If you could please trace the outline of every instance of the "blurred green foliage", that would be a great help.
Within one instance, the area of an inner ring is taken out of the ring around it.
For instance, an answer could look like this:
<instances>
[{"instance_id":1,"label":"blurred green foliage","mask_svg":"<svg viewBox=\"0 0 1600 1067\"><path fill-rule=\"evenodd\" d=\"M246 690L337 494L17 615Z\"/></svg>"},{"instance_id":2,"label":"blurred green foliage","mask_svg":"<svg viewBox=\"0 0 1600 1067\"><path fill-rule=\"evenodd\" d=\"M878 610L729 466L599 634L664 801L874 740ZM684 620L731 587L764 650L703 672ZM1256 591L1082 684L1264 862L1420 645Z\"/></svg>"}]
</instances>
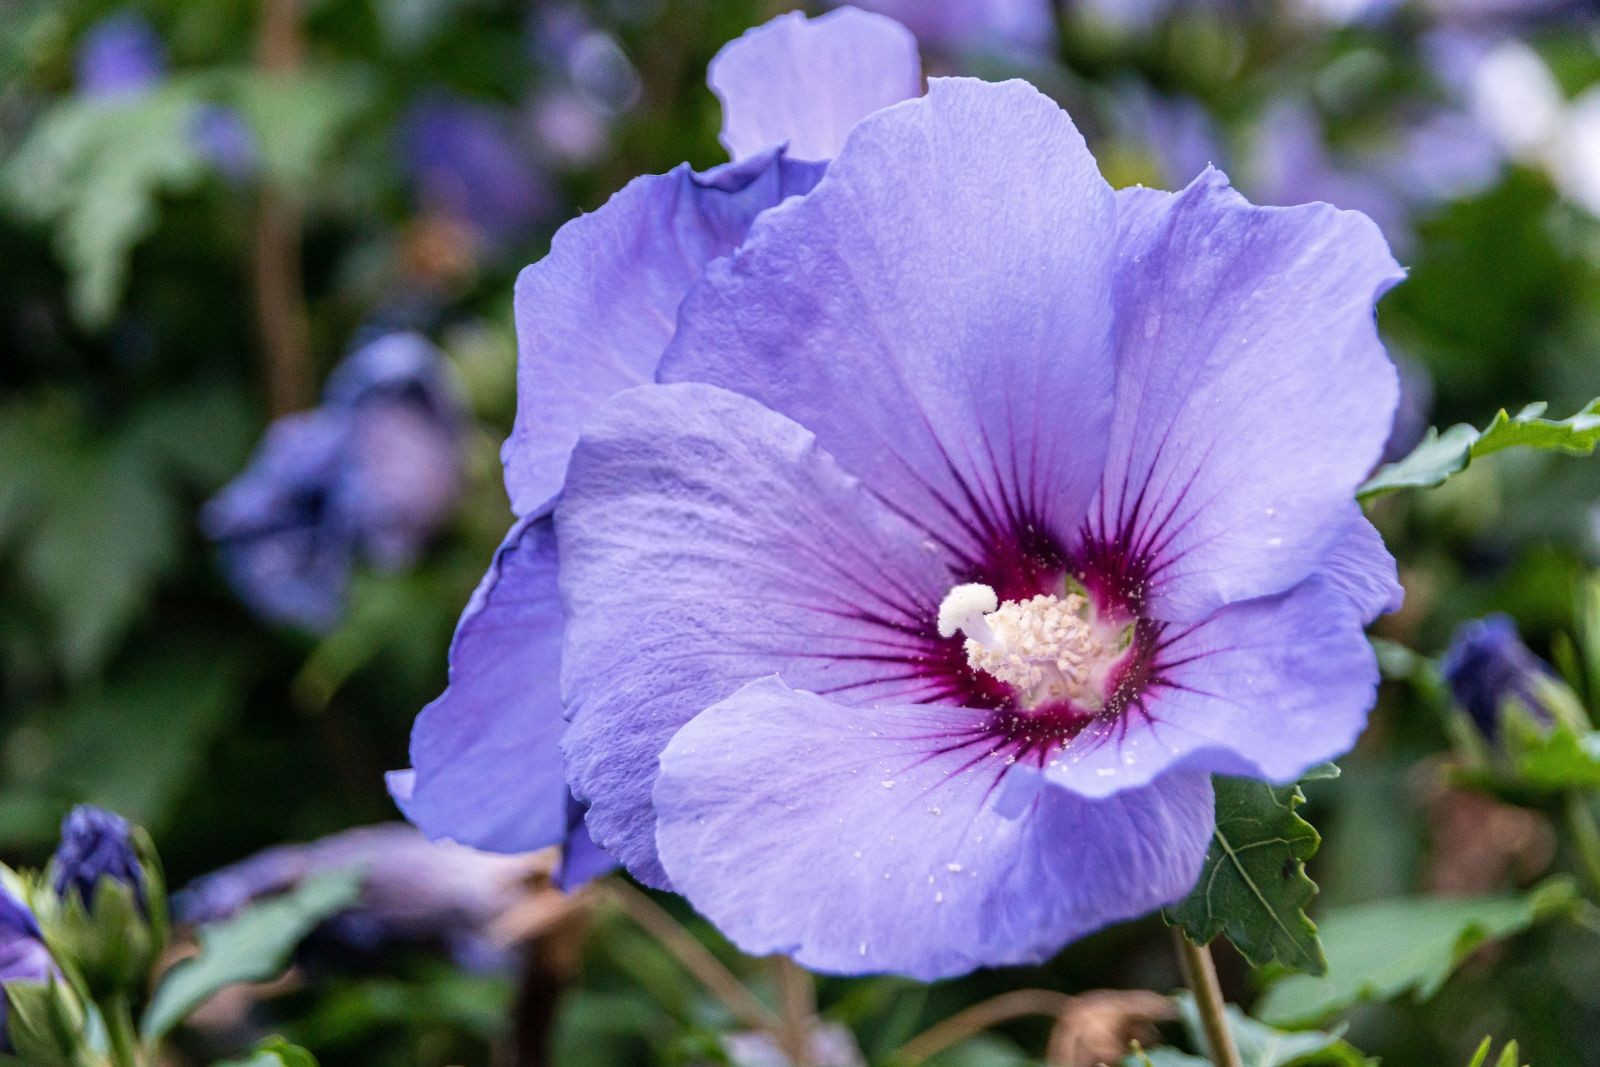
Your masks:
<instances>
[{"instance_id":1,"label":"blurred green foliage","mask_svg":"<svg viewBox=\"0 0 1600 1067\"><path fill-rule=\"evenodd\" d=\"M402 169L396 127L419 92L441 88L524 115L560 75L530 42L531 5L510 0L305 0L302 68L282 77L256 70L261 7L245 0L149 0L135 5L165 40L170 76L156 91L106 107L73 96L73 55L86 30L122 2L0 0L0 441L0 858L37 864L71 803L101 802L147 825L160 841L173 885L265 846L394 816L380 774L405 764L410 719L442 686L450 628L509 521L495 451L514 411L511 282L565 217L595 207L634 174L719 162L717 110L702 75L717 47L778 8L755 0L598 0L578 6L630 56L641 83L636 104L609 122L604 150L582 163L546 162L557 200L536 229L497 249L440 249ZM1371 1004L1347 1014L1349 1043L1390 1063L1467 1062L1485 1031L1520 1039L1507 1062L1600 1063L1600 957L1593 934L1543 924L1468 959L1482 935L1514 933L1548 910L1551 888L1519 893L1547 868L1573 865L1561 852L1532 874L1488 863L1473 890L1505 895L1443 908L1425 893L1463 848L1428 771L1452 742L1447 711L1424 684L1388 683L1372 725L1339 779L1308 783L1305 814L1327 842L1309 863L1331 968L1327 979L1286 978L1266 992L1267 1017L1304 1018L1368 995L1422 986L1432 997ZM239 469L268 420L264 346L254 303L257 213L268 185L298 205L312 374L320 381L362 325L406 309L447 351L474 410L469 494L455 520L411 573L359 575L344 622L322 638L262 624L229 594L194 523L198 505ZM1512 166L1485 190L1415 212L1408 279L1382 302L1380 328L1433 379L1433 424L1485 426L1497 412L1540 400L1564 416L1600 393L1600 226L1532 167ZM1358 145L1378 134L1400 98L1426 94L1414 31L1387 24L1312 31L1275 19L1241 22L1202 10L1129 36L1077 25L1061 39L1061 63L1007 55L930 57L930 69L1027 75L1070 109L1116 182L1152 176L1154 151L1114 122L1115 91L1131 81L1196 97L1219 120L1224 148L1243 153L1263 110L1279 99L1308 99L1335 144ZM1378 625L1384 639L1436 656L1459 621L1496 609L1515 613L1533 645L1557 660L1579 623L1572 592L1600 559L1600 464L1511 449L1479 460L1431 493L1393 493L1369 508L1401 563L1408 605ZM269 1022L329 1065L485 1063L519 994L509 979L466 976L436 961L412 960L381 976L346 975L274 1000ZM731 1018L658 945L619 917L601 914L586 942L576 982L547 1005L552 1062L565 1066L714 1063ZM823 1013L852 1027L873 1063L958 1009L1009 989L1173 988L1178 978L1159 921L1106 930L1045 965L924 986L894 978L820 981ZM230 106L256 134L261 169L241 183L205 163L190 134L198 107ZM1024 1019L958 1044L926 1062L950 1067L1037 1063L1049 1025ZM1592 39L1537 26L1529 32L1569 94L1600 77ZM765 995L762 975L673 902L674 911ZM1389 960L1376 989L1367 966L1335 989L1351 952ZM1247 1005L1253 994L1242 960L1223 957L1224 982ZM303 1055L271 1045L238 1062L301 1066ZM1294 1039L1284 1055L1347 1047L1332 1033ZM1593 442L1593 410L1574 432ZM1149 1062L1187 1062L1167 1047ZM1592 709L1600 692L1574 678Z\"/></svg>"}]
</instances>

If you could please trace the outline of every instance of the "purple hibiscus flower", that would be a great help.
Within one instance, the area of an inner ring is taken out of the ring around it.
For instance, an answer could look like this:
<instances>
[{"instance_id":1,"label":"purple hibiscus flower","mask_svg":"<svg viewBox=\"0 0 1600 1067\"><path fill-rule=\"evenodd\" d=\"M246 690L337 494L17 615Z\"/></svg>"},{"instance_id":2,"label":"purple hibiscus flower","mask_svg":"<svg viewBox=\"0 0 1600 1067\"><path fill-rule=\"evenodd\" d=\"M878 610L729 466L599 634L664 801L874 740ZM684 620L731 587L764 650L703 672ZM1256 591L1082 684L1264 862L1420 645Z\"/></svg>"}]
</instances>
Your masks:
<instances>
[{"instance_id":1,"label":"purple hibiscus flower","mask_svg":"<svg viewBox=\"0 0 1600 1067\"><path fill-rule=\"evenodd\" d=\"M461 433L464 414L439 352L418 333L389 333L361 346L330 375L322 407L275 420L245 471L207 503L200 519L205 533L220 545L223 570L241 597L266 617L313 629L332 627L341 613L352 563L357 552L387 570L408 566L453 509L462 485Z\"/></svg>"},{"instance_id":2,"label":"purple hibiscus flower","mask_svg":"<svg viewBox=\"0 0 1600 1067\"><path fill-rule=\"evenodd\" d=\"M570 224L518 284L522 387L518 429L506 446L508 484L522 517L457 633L450 689L418 719L408 814L430 832L489 845L564 828L554 797L555 667L559 661L567 777L596 842L646 883L679 891L750 953L785 952L815 969L938 976L1045 957L1076 936L1175 900L1193 884L1212 831L1211 772L1286 780L1348 748L1364 724L1378 676L1362 625L1399 600L1392 559L1351 498L1388 434L1397 384L1372 322L1373 300L1400 275L1375 225L1327 206L1257 209L1209 170L1180 193L1109 189L1068 117L1026 84L937 80L926 97L887 105L881 60L851 79L804 62L905 47L866 16L841 11L811 24L788 16L728 46L711 75L725 108L724 139L740 161L717 178L641 179L600 212ZM774 195L755 216L719 209L737 174L747 210L762 179ZM782 142L826 171L784 188ZM789 73L827 75L828 95L799 93ZM815 47L823 33L862 35L856 49Z\"/></svg>"},{"instance_id":3,"label":"purple hibiscus flower","mask_svg":"<svg viewBox=\"0 0 1600 1067\"><path fill-rule=\"evenodd\" d=\"M10 982L45 983L56 973L52 958L43 941L41 931L31 911L4 886L0 886L0 1053L12 1051L7 1032L7 1001L3 987Z\"/></svg>"}]
</instances>

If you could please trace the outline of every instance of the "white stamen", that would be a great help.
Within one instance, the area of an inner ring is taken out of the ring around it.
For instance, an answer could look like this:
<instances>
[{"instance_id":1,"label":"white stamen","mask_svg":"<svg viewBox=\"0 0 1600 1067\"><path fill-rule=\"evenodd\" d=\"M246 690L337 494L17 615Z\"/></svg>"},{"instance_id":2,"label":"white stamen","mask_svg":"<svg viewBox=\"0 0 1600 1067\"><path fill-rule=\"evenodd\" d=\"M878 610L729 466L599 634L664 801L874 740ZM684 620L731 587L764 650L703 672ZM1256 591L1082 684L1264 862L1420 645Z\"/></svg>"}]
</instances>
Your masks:
<instances>
[{"instance_id":1,"label":"white stamen","mask_svg":"<svg viewBox=\"0 0 1600 1067\"><path fill-rule=\"evenodd\" d=\"M998 594L990 587L979 582L954 586L941 603L938 614L937 628L941 637L950 637L959 631L981 644L987 645L993 642L993 635L984 617L999 607Z\"/></svg>"},{"instance_id":2,"label":"white stamen","mask_svg":"<svg viewBox=\"0 0 1600 1067\"><path fill-rule=\"evenodd\" d=\"M992 588L977 583L954 586L940 605L938 631L947 638L960 631L968 638L963 647L970 665L1015 688L1026 706L1066 700L1094 710L1104 705L1110 672L1129 647L1130 627L1107 625L1111 620L1097 621L1087 594L1075 583L1066 583L1062 596L1043 595L1001 604Z\"/></svg>"}]
</instances>

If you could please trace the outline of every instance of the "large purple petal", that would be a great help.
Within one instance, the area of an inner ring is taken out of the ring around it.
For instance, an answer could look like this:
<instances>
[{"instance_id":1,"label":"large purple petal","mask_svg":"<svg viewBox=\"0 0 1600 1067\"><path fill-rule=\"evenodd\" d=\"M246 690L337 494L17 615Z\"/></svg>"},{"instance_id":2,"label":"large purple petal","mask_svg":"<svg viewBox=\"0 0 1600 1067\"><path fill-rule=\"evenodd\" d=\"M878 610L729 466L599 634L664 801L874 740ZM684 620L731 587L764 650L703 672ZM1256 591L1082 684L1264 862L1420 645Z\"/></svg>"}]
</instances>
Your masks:
<instances>
[{"instance_id":1,"label":"large purple petal","mask_svg":"<svg viewBox=\"0 0 1600 1067\"><path fill-rule=\"evenodd\" d=\"M867 114L922 93L922 79L916 40L908 30L890 18L851 8L844 8L811 20L799 12L784 13L723 46L709 66L708 83L723 105L722 142L735 160L785 143L792 158L826 161L838 153L850 129Z\"/></svg>"},{"instance_id":2,"label":"large purple petal","mask_svg":"<svg viewBox=\"0 0 1600 1067\"><path fill-rule=\"evenodd\" d=\"M762 216L739 253L713 265L684 304L678 335L662 361L661 380L708 381L752 396L806 426L843 465L936 538L976 563L999 542L1014 542L1027 527L1042 525L1064 541L1080 522L1100 471L1112 386L1109 291L1115 202L1074 126L1058 107L1025 83L934 80L927 96L877 113L860 123L813 193Z\"/></svg>"},{"instance_id":3,"label":"large purple petal","mask_svg":"<svg viewBox=\"0 0 1600 1067\"><path fill-rule=\"evenodd\" d=\"M731 251L743 240L754 217L789 196L806 193L816 181L821 167L789 161L779 152L770 152L698 175L684 165L668 173L635 179L598 210L570 221L555 236L548 256L522 271L514 295L519 350L518 409L514 428L502 451L507 486L515 512L526 515L545 507L560 487L569 453L589 412L614 392L653 380L660 355L673 335L679 303L710 261Z\"/></svg>"},{"instance_id":4,"label":"large purple petal","mask_svg":"<svg viewBox=\"0 0 1600 1067\"><path fill-rule=\"evenodd\" d=\"M806 429L746 398L708 385L639 387L614 398L591 422L575 453L556 515L561 557L560 583L568 620L562 668L571 725L563 740L572 790L589 806L586 825L597 841L641 879L659 886L666 882L656 857L650 794L661 750L683 723L750 680L780 671L790 683L854 703L937 698L941 682L922 671L937 607L952 581L947 555L840 469Z\"/></svg>"},{"instance_id":5,"label":"large purple petal","mask_svg":"<svg viewBox=\"0 0 1600 1067\"><path fill-rule=\"evenodd\" d=\"M933 980L984 966L1038 962L1071 940L1115 921L1139 916L1182 896L1195 882L1213 829L1211 784L1204 772L1174 773L1149 787L1095 802L1038 780L1032 768L1007 764L983 741L962 741L981 724L983 713L957 707L918 705L849 706L764 679L693 718L666 747L655 792L662 858L676 888L747 953L785 953L808 967L831 972L893 971Z\"/></svg>"},{"instance_id":6,"label":"large purple petal","mask_svg":"<svg viewBox=\"0 0 1600 1067\"><path fill-rule=\"evenodd\" d=\"M512 529L461 617L450 653L450 685L417 718L410 743L414 777L391 790L406 816L429 836L497 852L519 852L561 843L567 834L567 797L558 740L563 723L558 693L562 615L556 583L557 554L551 519L522 519Z\"/></svg>"},{"instance_id":7,"label":"large purple petal","mask_svg":"<svg viewBox=\"0 0 1600 1067\"><path fill-rule=\"evenodd\" d=\"M1349 751L1362 730L1375 697L1378 678L1375 656L1363 633L1361 609L1341 583L1319 576L1282 595L1230 605L1196 624L1170 623L1159 635L1149 683L1141 697L1117 720L1096 724L1075 738L1065 753L1045 764L1046 776L1084 796L1104 796L1144 785L1175 767L1288 782L1297 779L1306 769Z\"/></svg>"},{"instance_id":8,"label":"large purple petal","mask_svg":"<svg viewBox=\"0 0 1600 1067\"><path fill-rule=\"evenodd\" d=\"M1314 571L1339 537L1354 489L1377 459L1389 429L1397 393L1396 374L1376 334L1372 305L1401 275L1376 227L1364 216L1323 206L1256 208L1232 191L1219 173L1209 170L1178 195L1131 189L1119 197L1116 406L1103 484L1090 520L1096 536L1150 562L1148 615L1194 620L1227 603L1282 592Z\"/></svg>"}]
</instances>

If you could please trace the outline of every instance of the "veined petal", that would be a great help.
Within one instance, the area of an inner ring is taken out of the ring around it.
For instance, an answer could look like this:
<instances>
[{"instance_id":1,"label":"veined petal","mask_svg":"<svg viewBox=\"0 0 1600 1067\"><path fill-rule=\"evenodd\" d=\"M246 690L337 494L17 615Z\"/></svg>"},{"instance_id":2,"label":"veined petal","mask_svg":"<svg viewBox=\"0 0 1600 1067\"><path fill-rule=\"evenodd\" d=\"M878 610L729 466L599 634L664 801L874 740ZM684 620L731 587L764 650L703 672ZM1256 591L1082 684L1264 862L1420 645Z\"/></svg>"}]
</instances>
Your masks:
<instances>
[{"instance_id":1,"label":"veined petal","mask_svg":"<svg viewBox=\"0 0 1600 1067\"><path fill-rule=\"evenodd\" d=\"M1377 298L1402 276L1377 228L1364 216L1318 204L1289 208L1257 208L1232 191L1219 173L1209 170L1179 194L1129 189L1120 194L1116 306L1117 386L1104 480L1090 515L1091 535L1149 564L1147 612L1157 618L1195 620L1224 604L1282 592L1313 573L1339 538L1354 489L1376 461L1388 432L1397 395L1396 373L1377 336L1372 309Z\"/></svg>"},{"instance_id":2,"label":"veined petal","mask_svg":"<svg viewBox=\"0 0 1600 1067\"><path fill-rule=\"evenodd\" d=\"M563 721L558 693L562 616L556 581L557 559L553 521L547 517L521 519L511 530L462 615L450 651L450 683L444 692L420 712L413 729L410 752L415 774L391 779L391 791L407 818L428 835L496 852L522 852L561 843L568 833L568 802L559 744Z\"/></svg>"},{"instance_id":3,"label":"veined petal","mask_svg":"<svg viewBox=\"0 0 1600 1067\"><path fill-rule=\"evenodd\" d=\"M853 125L876 110L921 94L922 82L917 43L911 32L892 19L853 8L843 8L811 20L799 11L782 14L723 46L709 66L708 83L723 105L722 142L734 159L786 143L792 158L823 161L837 155Z\"/></svg>"},{"instance_id":4,"label":"veined petal","mask_svg":"<svg viewBox=\"0 0 1600 1067\"><path fill-rule=\"evenodd\" d=\"M662 361L661 381L708 381L756 398L809 428L842 465L939 541L976 564L996 547L1040 526L1063 542L1076 532L1099 476L1111 397L1110 288L1115 203L1075 127L1057 106L1026 83L937 79L925 97L878 112L859 123L815 190L761 216L738 253L713 265L683 305L678 334Z\"/></svg>"},{"instance_id":5,"label":"veined petal","mask_svg":"<svg viewBox=\"0 0 1600 1067\"><path fill-rule=\"evenodd\" d=\"M1004 763L983 733L983 713L958 707L890 705L852 707L766 679L753 683L698 715L678 732L664 752L655 794L660 852L674 886L748 954L786 953L807 967L830 972L894 971L930 981L983 966L1039 962L1072 940L1112 922L1139 916L1182 896L1197 878L1213 827L1210 779L1201 772L1174 772L1148 787L1094 802L1040 780L1032 768Z\"/></svg>"},{"instance_id":6,"label":"veined petal","mask_svg":"<svg viewBox=\"0 0 1600 1067\"><path fill-rule=\"evenodd\" d=\"M683 165L666 174L636 178L597 211L576 218L557 231L548 256L521 271L514 294L519 354L517 414L513 430L502 449L506 483L514 511L523 516L545 508L559 490L570 451L588 414L614 392L653 380L661 353L673 335L680 301L711 261L730 252L743 240L754 217L787 197L808 192L821 172L820 166L790 161L778 150L699 174Z\"/></svg>"},{"instance_id":7,"label":"veined petal","mask_svg":"<svg viewBox=\"0 0 1600 1067\"><path fill-rule=\"evenodd\" d=\"M597 841L645 882L665 884L656 856L650 795L661 750L683 723L748 681L780 671L789 682L853 703L940 698L944 682L924 669L924 659L938 654L934 624L938 604L952 582L948 555L846 474L805 429L747 398L706 385L640 387L617 396L598 413L578 445L556 514L561 559L560 583L568 620L563 657L563 684L571 725L563 740L573 792L589 806L586 824Z\"/></svg>"},{"instance_id":8,"label":"veined petal","mask_svg":"<svg viewBox=\"0 0 1600 1067\"><path fill-rule=\"evenodd\" d=\"M1176 767L1290 783L1314 765L1340 756L1354 746L1374 702L1378 676L1375 656L1362 631L1362 611L1345 587L1319 575L1285 594L1231 605L1194 624L1170 623L1158 634L1147 682L1138 698L1115 719L1098 722L1043 765L1049 779L1085 796L1098 797L1140 787Z\"/></svg>"}]
</instances>

